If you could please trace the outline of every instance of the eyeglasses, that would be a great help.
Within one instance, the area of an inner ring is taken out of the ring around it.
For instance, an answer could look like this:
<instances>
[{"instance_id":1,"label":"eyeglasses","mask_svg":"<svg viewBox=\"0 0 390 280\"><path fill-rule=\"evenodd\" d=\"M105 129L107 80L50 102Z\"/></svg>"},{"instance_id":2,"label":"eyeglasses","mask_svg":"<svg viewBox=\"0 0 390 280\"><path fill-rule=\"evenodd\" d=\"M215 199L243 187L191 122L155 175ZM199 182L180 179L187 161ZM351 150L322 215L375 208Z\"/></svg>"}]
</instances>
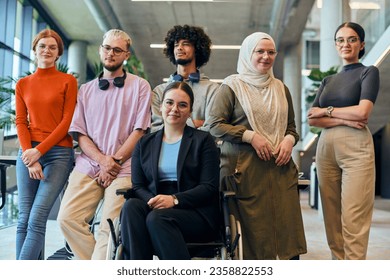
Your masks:
<instances>
[{"instance_id":1,"label":"eyeglasses","mask_svg":"<svg viewBox=\"0 0 390 280\"><path fill-rule=\"evenodd\" d=\"M269 51L261 49L259 50L257 50L253 52L258 54L259 55L263 55L261 56L265 55L266 52L268 54L268 56L273 57L278 53L274 50L267 50Z\"/></svg>"},{"instance_id":2,"label":"eyeglasses","mask_svg":"<svg viewBox=\"0 0 390 280\"><path fill-rule=\"evenodd\" d=\"M114 55L118 56L123 53L125 52L125 53L128 51L123 50L120 48L116 47L112 48L111 46L107 45L101 45L102 50L103 48L104 53L108 54L112 49Z\"/></svg>"},{"instance_id":3,"label":"eyeglasses","mask_svg":"<svg viewBox=\"0 0 390 280\"><path fill-rule=\"evenodd\" d=\"M163 103L165 108L171 110L176 104L176 106L180 111L184 111L188 109L189 105L187 102L179 102L177 103L170 99L167 99L163 101Z\"/></svg>"},{"instance_id":4,"label":"eyeglasses","mask_svg":"<svg viewBox=\"0 0 390 280\"><path fill-rule=\"evenodd\" d=\"M335 39L335 44L338 46L344 45L347 41L348 44L352 44L357 42L359 39L360 38L353 36L355 37L342 38L344 37L339 37Z\"/></svg>"},{"instance_id":5,"label":"eyeglasses","mask_svg":"<svg viewBox=\"0 0 390 280\"><path fill-rule=\"evenodd\" d=\"M47 49L51 52L53 52L57 50L58 49L57 45L48 45L40 44L39 46L38 44L38 49L39 51L43 51Z\"/></svg>"}]
</instances>

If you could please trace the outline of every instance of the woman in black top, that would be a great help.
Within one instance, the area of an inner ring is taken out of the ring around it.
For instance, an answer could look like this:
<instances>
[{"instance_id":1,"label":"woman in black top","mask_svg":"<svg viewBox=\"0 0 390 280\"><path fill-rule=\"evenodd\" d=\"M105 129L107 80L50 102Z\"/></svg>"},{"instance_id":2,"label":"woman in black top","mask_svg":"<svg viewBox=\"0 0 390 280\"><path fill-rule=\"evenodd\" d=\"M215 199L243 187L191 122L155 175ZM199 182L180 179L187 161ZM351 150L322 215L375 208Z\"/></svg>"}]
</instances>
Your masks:
<instances>
[{"instance_id":1,"label":"woman in black top","mask_svg":"<svg viewBox=\"0 0 390 280\"><path fill-rule=\"evenodd\" d=\"M375 66L365 66L358 61L364 55L365 39L364 29L356 23L348 22L339 26L335 33L335 46L343 62L343 67L340 73L325 78L322 82L312 108L308 111L309 125L323 128L317 147L316 158L317 169L327 238L333 259L362 259L366 258L373 209L375 190L375 168L374 149L372 136L367 126L368 120L379 90L379 72Z\"/></svg>"}]
</instances>

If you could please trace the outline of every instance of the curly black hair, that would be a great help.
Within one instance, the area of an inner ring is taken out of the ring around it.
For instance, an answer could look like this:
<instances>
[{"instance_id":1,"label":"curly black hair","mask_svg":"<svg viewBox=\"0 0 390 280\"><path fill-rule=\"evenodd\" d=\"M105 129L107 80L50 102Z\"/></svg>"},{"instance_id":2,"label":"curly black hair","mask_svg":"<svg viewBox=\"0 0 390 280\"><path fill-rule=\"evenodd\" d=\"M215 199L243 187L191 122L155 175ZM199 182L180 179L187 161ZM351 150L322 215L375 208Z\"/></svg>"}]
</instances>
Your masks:
<instances>
[{"instance_id":1,"label":"curly black hair","mask_svg":"<svg viewBox=\"0 0 390 280\"><path fill-rule=\"evenodd\" d=\"M170 29L167 33L165 40L166 46L163 51L167 58L176 66L176 62L174 54L174 46L177 41L184 39L188 40L194 45L195 49L196 68L200 69L199 68L207 63L209 59L211 51L211 46L212 42L208 36L201 27L185 25L181 26L177 25Z\"/></svg>"}]
</instances>

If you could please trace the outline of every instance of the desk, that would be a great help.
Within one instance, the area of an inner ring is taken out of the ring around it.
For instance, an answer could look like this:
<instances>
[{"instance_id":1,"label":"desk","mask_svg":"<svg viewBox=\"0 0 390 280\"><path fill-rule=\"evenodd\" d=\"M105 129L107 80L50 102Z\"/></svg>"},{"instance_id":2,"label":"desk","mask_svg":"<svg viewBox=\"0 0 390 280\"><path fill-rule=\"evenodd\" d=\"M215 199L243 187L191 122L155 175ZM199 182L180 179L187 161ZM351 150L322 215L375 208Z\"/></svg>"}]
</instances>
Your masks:
<instances>
[{"instance_id":1,"label":"desk","mask_svg":"<svg viewBox=\"0 0 390 280\"><path fill-rule=\"evenodd\" d=\"M6 172L7 168L11 165L16 165L16 162L17 156L7 156L1 155L0 158L0 171L1 175L0 179L1 189L1 196L2 200L0 208L0 210L5 206L6 198L6 192L7 188L6 181Z\"/></svg>"}]
</instances>

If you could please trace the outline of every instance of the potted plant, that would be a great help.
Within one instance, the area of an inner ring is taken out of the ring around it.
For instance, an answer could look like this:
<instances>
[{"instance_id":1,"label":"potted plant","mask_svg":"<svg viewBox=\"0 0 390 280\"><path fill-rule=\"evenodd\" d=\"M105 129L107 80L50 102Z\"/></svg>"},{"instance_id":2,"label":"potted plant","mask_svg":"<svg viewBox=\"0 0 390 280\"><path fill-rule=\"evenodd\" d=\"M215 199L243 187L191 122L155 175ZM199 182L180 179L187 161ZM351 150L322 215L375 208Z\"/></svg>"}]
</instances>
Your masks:
<instances>
[{"instance_id":1,"label":"potted plant","mask_svg":"<svg viewBox=\"0 0 390 280\"><path fill-rule=\"evenodd\" d=\"M15 81L11 78L2 78L1 76L0 81L0 129L2 130L6 129L10 129L15 120L15 111L13 107L12 106L12 98L14 94L15 93L13 88L12 87L12 83Z\"/></svg>"}]
</instances>

